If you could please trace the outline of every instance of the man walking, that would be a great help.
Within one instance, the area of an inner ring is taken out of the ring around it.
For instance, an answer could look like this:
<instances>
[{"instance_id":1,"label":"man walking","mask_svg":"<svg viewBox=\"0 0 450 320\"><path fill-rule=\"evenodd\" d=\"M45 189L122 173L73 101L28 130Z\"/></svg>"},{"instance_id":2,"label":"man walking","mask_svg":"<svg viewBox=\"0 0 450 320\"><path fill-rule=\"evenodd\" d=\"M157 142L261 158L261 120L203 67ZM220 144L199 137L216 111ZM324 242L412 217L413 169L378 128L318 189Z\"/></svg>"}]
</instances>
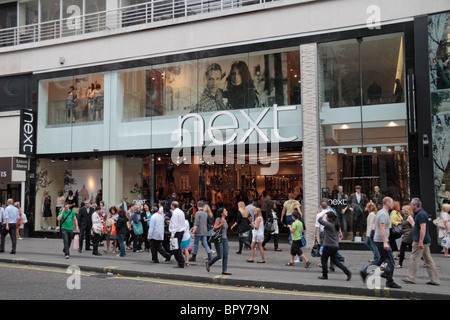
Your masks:
<instances>
[{"instance_id":1,"label":"man walking","mask_svg":"<svg viewBox=\"0 0 450 320\"><path fill-rule=\"evenodd\" d=\"M194 238L194 244L192 257L188 260L194 262L195 262L199 247L199 242L200 240L207 253L208 257L208 261L212 259L211 250L208 245L206 236L208 231L208 215L204 210L203 212L204 202L200 200L197 204L198 211L196 213L193 227L191 230L192 237Z\"/></svg>"},{"instance_id":2,"label":"man walking","mask_svg":"<svg viewBox=\"0 0 450 320\"><path fill-rule=\"evenodd\" d=\"M410 203L410 207L415 214L414 218L415 222L412 235L413 239L411 261L406 278L402 279L405 283L415 284L417 279L417 272L422 258L423 258L430 280L427 284L436 286L440 284L438 273L430 252L430 247L431 239L429 234L428 219L428 214L422 207L422 201L418 198L413 198Z\"/></svg>"},{"instance_id":3,"label":"man walking","mask_svg":"<svg viewBox=\"0 0 450 320\"><path fill-rule=\"evenodd\" d=\"M169 229L171 233L171 239L177 238L178 242L178 249L174 250L173 249L173 253L177 262L179 268L184 268L185 260L181 250L181 244L184 233L186 227L185 222L185 215L183 211L179 209L179 205L178 201L172 201L171 206L172 212L172 216L170 220Z\"/></svg>"},{"instance_id":4,"label":"man walking","mask_svg":"<svg viewBox=\"0 0 450 320\"><path fill-rule=\"evenodd\" d=\"M399 289L402 287L394 282L393 278L393 274L395 265L394 258L392 254L392 250L389 244L389 235L390 219L389 212L393 207L393 199L389 197L385 197L382 201L383 207L376 215L375 228L374 242L379 252L379 259L373 262L371 265L381 266L382 263L387 263L385 274L386 280L386 286L390 288L395 288ZM365 267L360 273L364 283L366 283L366 278L368 275L368 267Z\"/></svg>"},{"instance_id":5,"label":"man walking","mask_svg":"<svg viewBox=\"0 0 450 320\"><path fill-rule=\"evenodd\" d=\"M92 219L91 219L94 209L90 205L90 201L89 199L85 201L85 205L81 208L78 214L78 224L80 232L79 239L79 250L80 254L82 252L83 242L83 236L85 241L85 250L87 251L91 250L90 247L90 241L91 241L90 237L92 225Z\"/></svg>"},{"instance_id":6,"label":"man walking","mask_svg":"<svg viewBox=\"0 0 450 320\"><path fill-rule=\"evenodd\" d=\"M13 205L15 200L11 199L7 199L7 206L4 210L1 231L1 235L0 252L4 252L5 248L5 239L8 233L11 237L12 247L11 254L16 254L17 235L16 231L17 227L17 221L19 217L19 210Z\"/></svg>"},{"instance_id":7,"label":"man walking","mask_svg":"<svg viewBox=\"0 0 450 320\"><path fill-rule=\"evenodd\" d=\"M67 260L70 256L70 248L73 236L73 231L79 231L78 225L78 221L74 212L70 208L70 204L66 203L63 210L61 212L57 217L57 221L60 222L60 228L64 247L63 251ZM75 224L75 229L73 228Z\"/></svg>"},{"instance_id":8,"label":"man walking","mask_svg":"<svg viewBox=\"0 0 450 320\"><path fill-rule=\"evenodd\" d=\"M164 213L159 210L155 207L152 210L152 215L150 219L150 223L147 237L150 241L150 247L152 258L152 263L159 263L158 256L158 252L164 257L166 261L170 261L171 254L164 249L162 245L164 238L164 226L165 224Z\"/></svg>"}]
</instances>

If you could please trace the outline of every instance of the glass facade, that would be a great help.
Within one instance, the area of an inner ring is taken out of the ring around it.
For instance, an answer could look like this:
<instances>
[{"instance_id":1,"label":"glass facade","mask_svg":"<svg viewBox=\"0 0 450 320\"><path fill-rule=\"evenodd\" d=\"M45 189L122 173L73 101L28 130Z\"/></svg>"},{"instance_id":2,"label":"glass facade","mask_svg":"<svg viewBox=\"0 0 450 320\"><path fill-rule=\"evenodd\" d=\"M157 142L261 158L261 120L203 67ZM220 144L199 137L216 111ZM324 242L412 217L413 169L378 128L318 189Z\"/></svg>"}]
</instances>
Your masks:
<instances>
[{"instance_id":1,"label":"glass facade","mask_svg":"<svg viewBox=\"0 0 450 320\"><path fill-rule=\"evenodd\" d=\"M436 216L439 217L443 204L450 203L450 37L450 13L448 13L430 16L428 25L429 47L430 84L431 98L432 131L433 145L434 183L436 198Z\"/></svg>"},{"instance_id":2,"label":"glass facade","mask_svg":"<svg viewBox=\"0 0 450 320\"><path fill-rule=\"evenodd\" d=\"M54 154L62 152L83 152L119 150L132 150L173 148L179 141L177 132L184 131L183 142L194 145L206 145L218 140L223 141L228 139L215 139L216 136L236 133L235 143L256 143L262 139L266 142L289 137L291 141L301 141L300 73L299 50L293 48L249 53L237 55L187 61L69 77L41 80L39 84L39 139L48 143L38 145L39 154ZM261 130L251 130L254 121ZM212 127L221 127L208 134ZM99 88L92 91L90 86ZM203 137L198 144L198 136ZM293 106L287 109L283 106ZM233 126L228 130L223 128Z\"/></svg>"},{"instance_id":3,"label":"glass facade","mask_svg":"<svg viewBox=\"0 0 450 320\"><path fill-rule=\"evenodd\" d=\"M382 36L361 38L323 44L319 44L319 74L320 102L321 178L322 196L332 200L341 197L338 190L342 190L349 199L356 194L356 187L360 186L363 200L361 206L363 212L368 201L373 200L380 209L382 196L390 196L401 203L409 200L409 175L408 158L407 119L404 86L405 73L404 40L403 34L391 34ZM358 231L360 236L365 230L363 213L361 217L347 211L345 224L348 231L344 236L355 236Z\"/></svg>"}]
</instances>

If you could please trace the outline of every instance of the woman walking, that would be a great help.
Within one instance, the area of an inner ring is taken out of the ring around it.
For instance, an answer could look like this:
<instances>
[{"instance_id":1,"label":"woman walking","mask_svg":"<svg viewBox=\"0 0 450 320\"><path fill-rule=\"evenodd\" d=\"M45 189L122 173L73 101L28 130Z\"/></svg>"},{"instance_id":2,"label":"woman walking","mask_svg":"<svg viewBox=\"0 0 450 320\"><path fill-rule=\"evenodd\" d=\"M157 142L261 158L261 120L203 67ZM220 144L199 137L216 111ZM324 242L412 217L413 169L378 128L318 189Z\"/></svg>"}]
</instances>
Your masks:
<instances>
[{"instance_id":1,"label":"woman walking","mask_svg":"<svg viewBox=\"0 0 450 320\"><path fill-rule=\"evenodd\" d=\"M412 231L415 223L414 220L414 214L412 210L409 205L405 205L407 206L403 206L402 211L404 218L402 222L402 241L400 249L399 260L399 264L395 267L396 269L403 268L403 263L405 256L405 252L408 247L412 250L412 244L413 240L412 235Z\"/></svg>"},{"instance_id":2,"label":"woman walking","mask_svg":"<svg viewBox=\"0 0 450 320\"><path fill-rule=\"evenodd\" d=\"M258 246L261 256L261 260L257 262L260 263L265 263L264 253L264 249L263 248L262 243L264 240L264 221L262 217L262 213L260 208L255 208L254 212L255 214L255 220L251 225L253 228L252 233L251 254L251 258L246 262L252 263L254 262L255 250L255 246Z\"/></svg>"},{"instance_id":3,"label":"woman walking","mask_svg":"<svg viewBox=\"0 0 450 320\"><path fill-rule=\"evenodd\" d=\"M339 245L340 231L340 227L335 214L331 211L327 211L322 215L318 221L324 226L324 245L322 254L321 258L322 270L322 276L319 276L318 279L324 280L328 279L328 267L327 265L328 261L328 257L339 268L347 275L347 281L351 280L352 273L338 260L337 255Z\"/></svg>"},{"instance_id":4,"label":"woman walking","mask_svg":"<svg viewBox=\"0 0 450 320\"><path fill-rule=\"evenodd\" d=\"M367 247L371 250L373 254L373 258L371 262L378 260L379 255L378 250L373 240L375 231L375 224L377 209L376 205L372 202L369 202L366 206L365 210L369 213L367 219L366 238L365 243Z\"/></svg>"},{"instance_id":5,"label":"woman walking","mask_svg":"<svg viewBox=\"0 0 450 320\"><path fill-rule=\"evenodd\" d=\"M231 228L232 229L237 226L237 230L239 238L239 250L235 253L237 254L241 254L243 246L245 243L248 248L252 245L247 241L249 235L250 229L250 223L249 219L250 215L248 210L247 210L244 202L239 202L238 205L238 210L237 214L236 221Z\"/></svg>"},{"instance_id":6,"label":"woman walking","mask_svg":"<svg viewBox=\"0 0 450 320\"><path fill-rule=\"evenodd\" d=\"M222 234L222 238L220 242L215 243L217 255L210 260L206 264L206 270L210 273L210 267L217 261L222 259L222 274L227 275L231 275L231 273L227 271L228 254L229 250L227 234L228 226L226 219L228 213L225 208L219 208L217 212L217 217L213 229L214 231L221 230Z\"/></svg>"}]
</instances>

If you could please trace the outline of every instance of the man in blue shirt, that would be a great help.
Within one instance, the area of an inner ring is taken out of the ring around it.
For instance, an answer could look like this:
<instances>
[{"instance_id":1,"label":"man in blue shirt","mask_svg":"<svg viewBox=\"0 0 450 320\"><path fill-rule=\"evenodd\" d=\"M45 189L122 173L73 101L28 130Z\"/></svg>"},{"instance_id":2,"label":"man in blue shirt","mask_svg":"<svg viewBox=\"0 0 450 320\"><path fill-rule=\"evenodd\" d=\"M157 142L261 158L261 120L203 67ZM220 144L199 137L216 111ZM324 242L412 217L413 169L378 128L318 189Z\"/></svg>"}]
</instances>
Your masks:
<instances>
[{"instance_id":1,"label":"man in blue shirt","mask_svg":"<svg viewBox=\"0 0 450 320\"><path fill-rule=\"evenodd\" d=\"M422 258L423 258L430 280L427 284L432 285L439 285L440 283L439 276L434 262L431 256L430 249L431 238L429 234L428 219L428 213L422 208L422 204L419 198L413 198L411 201L410 206L415 214L414 221L415 219L415 224L413 228L413 239L411 261L406 278L402 279L405 283L415 284L417 279L417 272Z\"/></svg>"},{"instance_id":2,"label":"man in blue shirt","mask_svg":"<svg viewBox=\"0 0 450 320\"><path fill-rule=\"evenodd\" d=\"M16 234L17 225L17 221L19 217L19 210L13 205L15 200L11 199L7 199L7 206L4 210L3 221L1 221L2 225L1 231L1 235L0 252L4 252L5 246L5 239L8 233L10 234L12 245L12 249L10 253L12 254L16 254L17 232Z\"/></svg>"}]
</instances>

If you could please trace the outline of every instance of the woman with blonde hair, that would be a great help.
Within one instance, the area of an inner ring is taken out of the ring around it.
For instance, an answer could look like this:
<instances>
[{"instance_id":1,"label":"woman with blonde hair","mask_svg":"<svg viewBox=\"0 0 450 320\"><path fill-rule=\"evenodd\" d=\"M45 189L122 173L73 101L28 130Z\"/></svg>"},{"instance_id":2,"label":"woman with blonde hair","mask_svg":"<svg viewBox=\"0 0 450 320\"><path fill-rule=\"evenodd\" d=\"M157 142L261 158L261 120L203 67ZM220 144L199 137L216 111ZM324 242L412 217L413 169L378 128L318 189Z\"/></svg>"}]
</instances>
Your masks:
<instances>
[{"instance_id":1,"label":"woman with blonde hair","mask_svg":"<svg viewBox=\"0 0 450 320\"><path fill-rule=\"evenodd\" d=\"M412 235L412 231L415 223L414 218L414 214L412 210L409 205L405 205L402 209L403 220L402 223L402 241L400 249L399 258L399 264L395 267L396 269L403 268L402 266L405 256L405 252L408 247L412 250L412 244L413 240Z\"/></svg>"},{"instance_id":2,"label":"woman with blonde hair","mask_svg":"<svg viewBox=\"0 0 450 320\"><path fill-rule=\"evenodd\" d=\"M449 220L450 216L450 204L446 203L442 205L442 209L440 215L444 222L445 228L439 228L439 237L441 241L446 235L450 233L450 224ZM450 257L449 253L448 252L448 248L444 247L443 248L444 254L446 257Z\"/></svg>"},{"instance_id":3,"label":"woman with blonde hair","mask_svg":"<svg viewBox=\"0 0 450 320\"><path fill-rule=\"evenodd\" d=\"M251 245L247 240L249 235L250 229L251 217L249 212L246 208L245 203L241 201L241 202L238 203L238 211L236 219L236 222L231 226L231 230L232 229L237 226L237 230L239 237L239 250L235 253L237 254L241 254L242 252L243 245L246 244L249 248Z\"/></svg>"},{"instance_id":4,"label":"woman with blonde hair","mask_svg":"<svg viewBox=\"0 0 450 320\"><path fill-rule=\"evenodd\" d=\"M378 250L374 242L375 224L377 209L376 205L371 201L366 205L365 211L369 212L367 219L366 238L365 242L366 246L373 252L373 260L368 262L370 262L377 261L379 256Z\"/></svg>"},{"instance_id":5,"label":"woman with blonde hair","mask_svg":"<svg viewBox=\"0 0 450 320\"><path fill-rule=\"evenodd\" d=\"M258 246L260 252L261 258L261 260L257 262L260 263L265 263L264 254L264 250L262 244L264 240L264 221L262 217L262 212L260 208L255 208L254 212L255 214L255 221L251 224L253 228L252 233L251 254L251 258L246 261L251 263L254 262L255 248L255 246Z\"/></svg>"}]
</instances>

